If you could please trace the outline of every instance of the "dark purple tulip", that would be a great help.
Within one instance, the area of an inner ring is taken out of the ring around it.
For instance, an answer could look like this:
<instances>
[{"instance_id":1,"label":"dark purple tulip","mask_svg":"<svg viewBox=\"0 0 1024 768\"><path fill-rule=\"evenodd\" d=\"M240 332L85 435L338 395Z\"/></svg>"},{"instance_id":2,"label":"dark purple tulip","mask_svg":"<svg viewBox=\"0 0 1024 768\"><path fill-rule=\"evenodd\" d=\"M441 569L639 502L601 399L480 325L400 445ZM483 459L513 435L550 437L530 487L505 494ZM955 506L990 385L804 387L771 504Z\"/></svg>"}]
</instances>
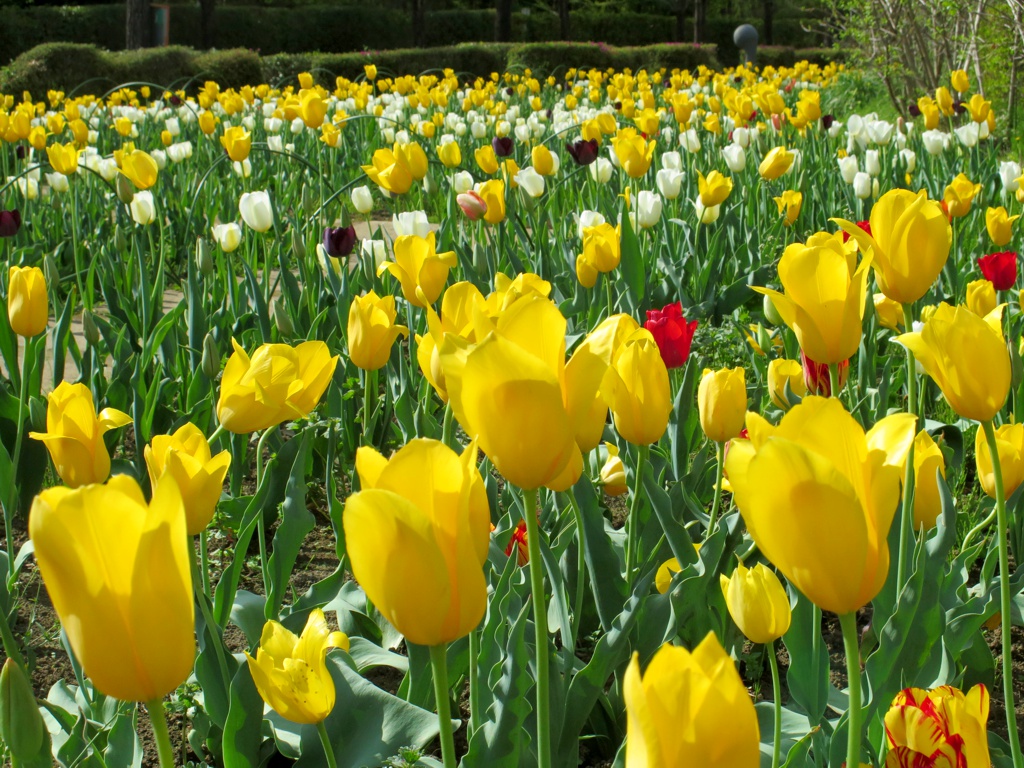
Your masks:
<instances>
[{"instance_id":1,"label":"dark purple tulip","mask_svg":"<svg viewBox=\"0 0 1024 768\"><path fill-rule=\"evenodd\" d=\"M826 130L830 129L834 122L834 116L831 114L827 114L822 116L822 124L824 129Z\"/></svg>"},{"instance_id":2,"label":"dark purple tulip","mask_svg":"<svg viewBox=\"0 0 1024 768\"><path fill-rule=\"evenodd\" d=\"M172 94L169 100L171 105L175 107L180 107L183 103L181 98L176 94Z\"/></svg>"},{"instance_id":3,"label":"dark purple tulip","mask_svg":"<svg viewBox=\"0 0 1024 768\"><path fill-rule=\"evenodd\" d=\"M569 153L577 164L581 166L586 166L594 162L598 156L599 146L596 139L584 140L580 139L574 143L567 143L566 148Z\"/></svg>"},{"instance_id":4,"label":"dark purple tulip","mask_svg":"<svg viewBox=\"0 0 1024 768\"><path fill-rule=\"evenodd\" d=\"M508 96L512 96L514 94L514 90L511 86L506 88L506 93Z\"/></svg>"},{"instance_id":5,"label":"dark purple tulip","mask_svg":"<svg viewBox=\"0 0 1024 768\"><path fill-rule=\"evenodd\" d=\"M914 118L919 117L921 113L920 109L916 103L911 103L909 106L908 111L911 117Z\"/></svg>"},{"instance_id":6,"label":"dark purple tulip","mask_svg":"<svg viewBox=\"0 0 1024 768\"><path fill-rule=\"evenodd\" d=\"M622 111L622 102L617 100L614 104L614 109L617 111Z\"/></svg>"},{"instance_id":7,"label":"dark purple tulip","mask_svg":"<svg viewBox=\"0 0 1024 768\"><path fill-rule=\"evenodd\" d=\"M15 151L16 152L16 156L19 160L23 160L27 155L27 150L24 145L18 144Z\"/></svg>"},{"instance_id":8,"label":"dark purple tulip","mask_svg":"<svg viewBox=\"0 0 1024 768\"><path fill-rule=\"evenodd\" d=\"M963 114L968 110L964 102L960 100L958 100L953 103L953 107L956 114L959 115Z\"/></svg>"},{"instance_id":9,"label":"dark purple tulip","mask_svg":"<svg viewBox=\"0 0 1024 768\"><path fill-rule=\"evenodd\" d=\"M349 255L353 250L357 238L355 227L351 225L347 227L330 228L325 228L323 236L323 245L324 249L329 256L336 258Z\"/></svg>"},{"instance_id":10,"label":"dark purple tulip","mask_svg":"<svg viewBox=\"0 0 1024 768\"><path fill-rule=\"evenodd\" d=\"M13 237L18 231L21 224L21 216L19 210L15 209L8 211L0 211L0 237Z\"/></svg>"},{"instance_id":11,"label":"dark purple tulip","mask_svg":"<svg viewBox=\"0 0 1024 768\"><path fill-rule=\"evenodd\" d=\"M494 137L492 141L492 146L496 156L499 157L507 157L512 154L514 145L512 137Z\"/></svg>"}]
</instances>

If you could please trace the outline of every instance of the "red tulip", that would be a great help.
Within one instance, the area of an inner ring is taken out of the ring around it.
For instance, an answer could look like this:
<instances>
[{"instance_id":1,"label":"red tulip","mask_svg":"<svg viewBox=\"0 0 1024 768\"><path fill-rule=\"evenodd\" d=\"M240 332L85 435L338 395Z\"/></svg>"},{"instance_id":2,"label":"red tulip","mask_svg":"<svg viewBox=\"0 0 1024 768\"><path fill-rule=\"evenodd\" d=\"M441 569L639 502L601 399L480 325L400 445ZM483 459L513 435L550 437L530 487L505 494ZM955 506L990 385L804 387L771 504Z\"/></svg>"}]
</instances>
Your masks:
<instances>
[{"instance_id":1,"label":"red tulip","mask_svg":"<svg viewBox=\"0 0 1024 768\"><path fill-rule=\"evenodd\" d=\"M819 395L829 398L832 394L829 366L823 363L817 363L806 356L802 349L800 353L803 368L805 384L809 395ZM838 364L839 384L840 388L844 387L849 373L849 359Z\"/></svg>"},{"instance_id":2,"label":"red tulip","mask_svg":"<svg viewBox=\"0 0 1024 768\"><path fill-rule=\"evenodd\" d=\"M21 216L18 209L0 211L0 237L13 237L18 231L21 224Z\"/></svg>"},{"instance_id":3,"label":"red tulip","mask_svg":"<svg viewBox=\"0 0 1024 768\"><path fill-rule=\"evenodd\" d=\"M978 265L984 277L991 282L997 290L1002 291L1011 289L1016 282L1018 253L1010 251L994 253L978 258Z\"/></svg>"},{"instance_id":4,"label":"red tulip","mask_svg":"<svg viewBox=\"0 0 1024 768\"><path fill-rule=\"evenodd\" d=\"M525 566L529 561L529 556L527 538L526 521L521 519L513 533L508 545L505 550L506 556L511 556L514 550L516 551L518 566Z\"/></svg>"},{"instance_id":5,"label":"red tulip","mask_svg":"<svg viewBox=\"0 0 1024 768\"><path fill-rule=\"evenodd\" d=\"M684 365L690 353L692 339L698 323L694 320L688 323L683 316L680 301L666 306L660 310L648 310L644 326L654 337L666 367L671 369Z\"/></svg>"},{"instance_id":6,"label":"red tulip","mask_svg":"<svg viewBox=\"0 0 1024 768\"><path fill-rule=\"evenodd\" d=\"M872 234L870 222L866 220L857 222L857 226L863 230L867 235L871 236ZM843 234L843 241L844 243L848 242L850 235L844 231Z\"/></svg>"}]
</instances>

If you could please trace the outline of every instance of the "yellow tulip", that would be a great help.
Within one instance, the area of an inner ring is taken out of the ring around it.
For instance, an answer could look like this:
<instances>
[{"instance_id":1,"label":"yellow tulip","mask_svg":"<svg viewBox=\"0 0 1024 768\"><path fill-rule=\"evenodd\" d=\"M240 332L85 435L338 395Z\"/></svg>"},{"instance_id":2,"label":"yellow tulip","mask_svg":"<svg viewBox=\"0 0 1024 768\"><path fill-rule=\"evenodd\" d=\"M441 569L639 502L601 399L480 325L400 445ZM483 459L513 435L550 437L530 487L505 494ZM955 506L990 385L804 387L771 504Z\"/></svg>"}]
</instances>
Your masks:
<instances>
[{"instance_id":1,"label":"yellow tulip","mask_svg":"<svg viewBox=\"0 0 1024 768\"><path fill-rule=\"evenodd\" d=\"M395 262L382 262L378 270L378 276L386 271L400 281L404 298L415 306L424 307L434 303L440 295L448 278L449 269L457 264L457 256L453 251L437 254L435 248L435 233L431 232L424 238L414 235L402 235L394 241Z\"/></svg>"},{"instance_id":2,"label":"yellow tulip","mask_svg":"<svg viewBox=\"0 0 1024 768\"><path fill-rule=\"evenodd\" d=\"M1020 216L1019 214L1011 217L1003 206L995 208L988 208L986 211L986 227L990 238L995 245L1000 247L1009 243L1012 238L1012 225Z\"/></svg>"},{"instance_id":3,"label":"yellow tulip","mask_svg":"<svg viewBox=\"0 0 1024 768\"><path fill-rule=\"evenodd\" d=\"M600 469L600 482L605 494L611 496L621 496L628 492L625 469L617 447L613 444L605 442L605 447L609 456Z\"/></svg>"},{"instance_id":4,"label":"yellow tulip","mask_svg":"<svg viewBox=\"0 0 1024 768\"><path fill-rule=\"evenodd\" d=\"M36 126L31 131L28 138L29 144L37 151L42 151L46 145L46 129L42 126Z\"/></svg>"},{"instance_id":5,"label":"yellow tulip","mask_svg":"<svg viewBox=\"0 0 1024 768\"><path fill-rule=\"evenodd\" d=\"M897 333L904 324L904 319L902 306L897 302L890 299L882 293L877 293L873 295L873 301L876 313L880 324L884 327Z\"/></svg>"},{"instance_id":6,"label":"yellow tulip","mask_svg":"<svg viewBox=\"0 0 1024 768\"><path fill-rule=\"evenodd\" d=\"M226 129L220 140L230 159L235 162L242 162L247 159L251 149L252 138L250 133L240 126L233 126Z\"/></svg>"},{"instance_id":7,"label":"yellow tulip","mask_svg":"<svg viewBox=\"0 0 1024 768\"><path fill-rule=\"evenodd\" d=\"M646 174L652 162L657 141L648 142L632 128L623 128L611 140L614 151L621 167L631 178L641 178Z\"/></svg>"},{"instance_id":8,"label":"yellow tulip","mask_svg":"<svg viewBox=\"0 0 1024 768\"><path fill-rule=\"evenodd\" d=\"M1017 423L1001 425L995 429L997 447L1002 474L1005 495L1008 499L1024 480L1024 424ZM994 468L987 442L983 429L979 428L976 433L975 445L977 474L983 490L991 499L996 497Z\"/></svg>"},{"instance_id":9,"label":"yellow tulip","mask_svg":"<svg viewBox=\"0 0 1024 768\"><path fill-rule=\"evenodd\" d=\"M437 151L438 157L446 168L456 168L461 164L462 160L461 150L457 142L452 141L438 145Z\"/></svg>"},{"instance_id":10,"label":"yellow tulip","mask_svg":"<svg viewBox=\"0 0 1024 768\"><path fill-rule=\"evenodd\" d=\"M206 136L212 136L215 130L218 120L214 114L208 110L204 110L199 116L198 123L201 130Z\"/></svg>"},{"instance_id":11,"label":"yellow tulip","mask_svg":"<svg viewBox=\"0 0 1024 768\"><path fill-rule=\"evenodd\" d=\"M800 361L779 358L773 360L769 363L767 375L768 387L772 402L781 409L786 410L792 406L787 397L786 392L787 383L793 395L801 398L808 392L804 378L803 367Z\"/></svg>"},{"instance_id":12,"label":"yellow tulip","mask_svg":"<svg viewBox=\"0 0 1024 768\"><path fill-rule=\"evenodd\" d=\"M941 498L936 473L940 473L944 479L946 475L945 461L941 449L926 431L922 430L917 435L914 442L914 469L915 475L913 512L915 531L923 527L928 529L934 526L941 511ZM986 442L980 428L977 433L982 434L982 443ZM1024 465L1022 465L1021 472L1024 480Z\"/></svg>"},{"instance_id":13,"label":"yellow tulip","mask_svg":"<svg viewBox=\"0 0 1024 768\"><path fill-rule=\"evenodd\" d=\"M104 482L110 475L110 457L102 437L106 432L131 423L131 417L117 409L107 408L96 414L91 391L84 383L72 384L64 381L48 395L47 416L47 429L46 433L30 432L29 437L43 442L49 452L57 473L66 485L73 488Z\"/></svg>"},{"instance_id":14,"label":"yellow tulip","mask_svg":"<svg viewBox=\"0 0 1024 768\"><path fill-rule=\"evenodd\" d=\"M803 195L800 191L787 190L781 196L773 198L777 206L780 215L784 214L783 222L785 226L791 226L799 216L802 206Z\"/></svg>"},{"instance_id":15,"label":"yellow tulip","mask_svg":"<svg viewBox=\"0 0 1024 768\"><path fill-rule=\"evenodd\" d=\"M125 154L122 159L120 172L130 180L138 190L145 190L151 188L157 181L159 169L155 160L147 153L141 150L134 150Z\"/></svg>"},{"instance_id":16,"label":"yellow tulip","mask_svg":"<svg viewBox=\"0 0 1024 768\"><path fill-rule=\"evenodd\" d=\"M487 302L478 288L471 283L465 281L454 284L445 291L442 298L440 317L428 304L427 315L429 333L416 337L417 347L417 358L421 371L444 402L449 401L439 350L446 334L452 334L470 341L476 341L473 325L473 318L477 311L487 311Z\"/></svg>"},{"instance_id":17,"label":"yellow tulip","mask_svg":"<svg viewBox=\"0 0 1024 768\"><path fill-rule=\"evenodd\" d=\"M760 562L748 570L740 560L731 578L721 574L720 582L730 616L745 637L754 643L765 644L773 642L788 631L792 618L789 598L785 589L774 572Z\"/></svg>"},{"instance_id":18,"label":"yellow tulip","mask_svg":"<svg viewBox=\"0 0 1024 768\"><path fill-rule=\"evenodd\" d=\"M698 170L698 183L700 202L707 208L711 208L724 202L729 196L733 188L732 177L724 176L717 171L711 171L706 177Z\"/></svg>"},{"instance_id":19,"label":"yellow tulip","mask_svg":"<svg viewBox=\"0 0 1024 768\"><path fill-rule=\"evenodd\" d=\"M326 103L317 90L311 88L300 91L299 100L299 115L306 126L314 130L319 128L323 122L328 108Z\"/></svg>"},{"instance_id":20,"label":"yellow tulip","mask_svg":"<svg viewBox=\"0 0 1024 768\"><path fill-rule=\"evenodd\" d=\"M949 89L944 86L941 86L936 89L935 96L935 102L942 114L952 118L954 114L953 100Z\"/></svg>"},{"instance_id":21,"label":"yellow tulip","mask_svg":"<svg viewBox=\"0 0 1024 768\"><path fill-rule=\"evenodd\" d=\"M326 344L321 341L304 342L295 347L285 344L262 344L251 356L232 338L234 351L225 365L217 409L219 421L226 430L238 434L262 431L286 421L305 417L315 408L331 381L338 360L337 356L332 357Z\"/></svg>"},{"instance_id":22,"label":"yellow tulip","mask_svg":"<svg viewBox=\"0 0 1024 768\"><path fill-rule=\"evenodd\" d=\"M784 416L776 428L754 412L747 415L748 440L732 442L726 461L726 471L734 493L734 500L755 543L791 584L822 609L840 614L852 613L869 602L880 592L889 572L888 534L900 496L900 470L883 449L869 446L866 434L836 398L807 397ZM898 422L891 443L909 444L913 431L913 419ZM883 429L892 415L875 426Z\"/></svg>"},{"instance_id":23,"label":"yellow tulip","mask_svg":"<svg viewBox=\"0 0 1024 768\"><path fill-rule=\"evenodd\" d=\"M870 218L871 236L853 222L840 219L832 219L858 243L863 253L871 252L879 289L889 298L901 304L914 303L923 297L941 272L947 260L952 242L952 229L939 204L929 200L925 191L915 193L905 190L893 190L883 195L873 206Z\"/></svg>"},{"instance_id":24,"label":"yellow tulip","mask_svg":"<svg viewBox=\"0 0 1024 768\"><path fill-rule=\"evenodd\" d=\"M133 126L132 122L126 117L119 117L114 120L114 127L118 134L119 134L123 137L127 137L131 135Z\"/></svg>"},{"instance_id":25,"label":"yellow tulip","mask_svg":"<svg viewBox=\"0 0 1024 768\"><path fill-rule=\"evenodd\" d=\"M583 235L583 258L599 272L605 273L610 272L618 267L621 257L621 226L614 226L606 222L601 224L585 228Z\"/></svg>"},{"instance_id":26,"label":"yellow tulip","mask_svg":"<svg viewBox=\"0 0 1024 768\"><path fill-rule=\"evenodd\" d=\"M981 185L971 182L967 176L961 171L945 189L944 194L944 201L950 217L955 218L961 218L969 212L973 200L981 190Z\"/></svg>"},{"instance_id":27,"label":"yellow tulip","mask_svg":"<svg viewBox=\"0 0 1024 768\"><path fill-rule=\"evenodd\" d=\"M415 439L387 459L368 446L357 449L356 466L362 490L348 497L343 516L346 544L354 575L376 608L411 644L440 646L463 637L478 626L487 606L487 582L484 575L490 536L490 512L483 480L477 468L477 447L473 442L459 455L438 440Z\"/></svg>"},{"instance_id":28,"label":"yellow tulip","mask_svg":"<svg viewBox=\"0 0 1024 768\"><path fill-rule=\"evenodd\" d=\"M624 340L615 352L601 387L605 401L611 410L616 431L627 441L635 445L646 445L658 442L666 430L672 409L672 400L667 368L653 335L647 329L639 328Z\"/></svg>"},{"instance_id":29,"label":"yellow tulip","mask_svg":"<svg viewBox=\"0 0 1024 768\"><path fill-rule=\"evenodd\" d=\"M421 180L426 176L428 169L428 160L424 151L420 144L411 140L410 142L403 144L396 142L394 146L393 152L396 157L408 167L413 180L417 181Z\"/></svg>"},{"instance_id":30,"label":"yellow tulip","mask_svg":"<svg viewBox=\"0 0 1024 768\"><path fill-rule=\"evenodd\" d=\"M399 335L408 338L409 331L406 326L395 323L396 309L394 296L388 295L382 298L372 290L367 294L355 297L350 305L347 329L348 350L351 361L359 368L365 370L379 370L388 362L393 344Z\"/></svg>"},{"instance_id":31,"label":"yellow tulip","mask_svg":"<svg viewBox=\"0 0 1024 768\"><path fill-rule=\"evenodd\" d=\"M181 493L186 515L186 528L189 536L197 535L206 529L212 519L222 492L223 483L231 462L231 452L223 451L213 457L207 437L194 424L186 423L172 434L154 436L151 445L145 446L144 455L151 483L154 489L163 477L168 476L174 481Z\"/></svg>"},{"instance_id":32,"label":"yellow tulip","mask_svg":"<svg viewBox=\"0 0 1024 768\"><path fill-rule=\"evenodd\" d=\"M958 69L951 72L950 78L953 89L962 94L967 92L970 88L968 74L963 69Z\"/></svg>"},{"instance_id":33,"label":"yellow tulip","mask_svg":"<svg viewBox=\"0 0 1024 768\"><path fill-rule=\"evenodd\" d=\"M48 324L48 296L45 276L39 267L19 267L11 266L9 270L8 299L8 315L11 328L19 336L30 338L44 332Z\"/></svg>"},{"instance_id":34,"label":"yellow tulip","mask_svg":"<svg viewBox=\"0 0 1024 768\"><path fill-rule=\"evenodd\" d=\"M492 175L498 171L498 161L493 148L489 143L475 150L474 155L475 160L480 169L486 174Z\"/></svg>"},{"instance_id":35,"label":"yellow tulip","mask_svg":"<svg viewBox=\"0 0 1024 768\"><path fill-rule=\"evenodd\" d=\"M367 64L363 66L366 79L371 82L377 80L377 67L372 64Z\"/></svg>"},{"instance_id":36,"label":"yellow tulip","mask_svg":"<svg viewBox=\"0 0 1024 768\"><path fill-rule=\"evenodd\" d=\"M504 220L506 215L505 186L505 180L495 179L480 183L477 193L484 202L487 208L484 214L484 219L490 224L497 224Z\"/></svg>"},{"instance_id":37,"label":"yellow tulip","mask_svg":"<svg viewBox=\"0 0 1024 768\"><path fill-rule=\"evenodd\" d=\"M1002 305L983 318L964 307L954 308L942 302L920 332L906 333L894 339L913 352L925 371L938 384L950 406L962 417L982 422L991 420L999 411L1007 398L1011 382L1010 362L1001 327Z\"/></svg>"},{"instance_id":38,"label":"yellow tulip","mask_svg":"<svg viewBox=\"0 0 1024 768\"><path fill-rule=\"evenodd\" d=\"M758 169L760 175L763 179L771 181L777 179L791 168L795 159L794 155L786 150L785 146L779 146L771 149L765 156L761 162Z\"/></svg>"},{"instance_id":39,"label":"yellow tulip","mask_svg":"<svg viewBox=\"0 0 1024 768\"><path fill-rule=\"evenodd\" d=\"M698 388L698 407L701 427L708 439L719 443L723 443L739 435L743 428L747 406L747 394L744 368L738 367L731 369L722 369L715 371L705 368Z\"/></svg>"},{"instance_id":40,"label":"yellow tulip","mask_svg":"<svg viewBox=\"0 0 1024 768\"><path fill-rule=\"evenodd\" d=\"M634 654L624 676L623 691L627 714L626 768L681 768L685 766L708 768L751 768L759 764L760 734L755 708L734 664L712 632L692 651L666 644L657 652L641 677L638 654Z\"/></svg>"},{"instance_id":41,"label":"yellow tulip","mask_svg":"<svg viewBox=\"0 0 1024 768\"><path fill-rule=\"evenodd\" d=\"M69 143L65 145L53 144L46 147L47 154L50 164L54 171L69 176L73 175L77 173L78 167L79 151L74 143Z\"/></svg>"},{"instance_id":42,"label":"yellow tulip","mask_svg":"<svg viewBox=\"0 0 1024 768\"><path fill-rule=\"evenodd\" d=\"M988 745L987 724L989 713L989 696L985 685L977 684L966 694L951 686L942 686L929 692L915 688L908 688L897 694L884 718L888 747L884 768L898 768L921 765L931 768L988 768L991 764Z\"/></svg>"},{"instance_id":43,"label":"yellow tulip","mask_svg":"<svg viewBox=\"0 0 1024 768\"><path fill-rule=\"evenodd\" d=\"M553 175L556 167L554 158L550 150L545 145L537 144L531 151L531 162L534 169L539 175L547 177Z\"/></svg>"},{"instance_id":44,"label":"yellow tulip","mask_svg":"<svg viewBox=\"0 0 1024 768\"><path fill-rule=\"evenodd\" d=\"M177 688L192 673L195 651L191 558L182 498L176 485L168 480L158 483L148 506L137 483L127 475L117 475L105 485L90 485L77 489L58 487L45 490L34 499L29 519L29 531L41 575L76 658L99 692L126 701L156 701Z\"/></svg>"},{"instance_id":45,"label":"yellow tulip","mask_svg":"<svg viewBox=\"0 0 1024 768\"><path fill-rule=\"evenodd\" d=\"M974 123L982 123L987 122L992 111L991 102L987 100L980 94L975 93L966 103L967 109Z\"/></svg>"},{"instance_id":46,"label":"yellow tulip","mask_svg":"<svg viewBox=\"0 0 1024 768\"><path fill-rule=\"evenodd\" d=\"M855 253L845 248L840 234L819 233L809 238L807 244L795 243L786 247L777 270L786 293L759 287L753 289L768 296L786 324L795 332L801 348L808 357L820 364L837 364L847 360L856 352L860 344L868 274L871 258L870 254L854 269Z\"/></svg>"},{"instance_id":47,"label":"yellow tulip","mask_svg":"<svg viewBox=\"0 0 1024 768\"><path fill-rule=\"evenodd\" d=\"M405 161L397 156L391 149L383 148L375 151L370 165L362 165L362 169L372 181L391 194L402 195L410 190L413 180L412 173Z\"/></svg>"},{"instance_id":48,"label":"yellow tulip","mask_svg":"<svg viewBox=\"0 0 1024 768\"><path fill-rule=\"evenodd\" d=\"M666 594L670 588L675 573L682 571L682 566L678 559L674 557L662 563L656 574L655 585L659 594ZM695 548L699 549L699 545L695 545Z\"/></svg>"},{"instance_id":49,"label":"yellow tulip","mask_svg":"<svg viewBox=\"0 0 1024 768\"><path fill-rule=\"evenodd\" d=\"M989 280L981 279L970 282L966 288L966 307L980 317L984 317L994 310L997 304L997 297L994 285Z\"/></svg>"},{"instance_id":50,"label":"yellow tulip","mask_svg":"<svg viewBox=\"0 0 1024 768\"><path fill-rule=\"evenodd\" d=\"M263 701L284 719L301 724L314 724L322 722L333 710L336 698L335 686L326 665L326 655L331 648L349 649L349 639L343 632L330 632L322 609L316 608L310 614L301 635L297 636L274 620L265 623L255 657L245 652L252 678Z\"/></svg>"},{"instance_id":51,"label":"yellow tulip","mask_svg":"<svg viewBox=\"0 0 1024 768\"><path fill-rule=\"evenodd\" d=\"M582 287L589 289L595 286L600 273L594 266L583 254L577 255L575 270L577 278Z\"/></svg>"}]
</instances>

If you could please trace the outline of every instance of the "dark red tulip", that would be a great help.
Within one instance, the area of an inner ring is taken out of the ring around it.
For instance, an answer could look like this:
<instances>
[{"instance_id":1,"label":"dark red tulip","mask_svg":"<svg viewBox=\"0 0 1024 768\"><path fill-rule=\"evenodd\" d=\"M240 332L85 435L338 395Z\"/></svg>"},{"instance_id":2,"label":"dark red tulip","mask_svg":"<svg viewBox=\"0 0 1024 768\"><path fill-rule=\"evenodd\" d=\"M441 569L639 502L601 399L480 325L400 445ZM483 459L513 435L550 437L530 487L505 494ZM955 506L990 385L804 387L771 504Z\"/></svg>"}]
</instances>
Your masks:
<instances>
[{"instance_id":1,"label":"dark red tulip","mask_svg":"<svg viewBox=\"0 0 1024 768\"><path fill-rule=\"evenodd\" d=\"M525 520L521 519L515 529L505 550L506 556L511 556L515 551L517 558L517 565L522 566L528 565L529 557L526 525Z\"/></svg>"},{"instance_id":2,"label":"dark red tulip","mask_svg":"<svg viewBox=\"0 0 1024 768\"><path fill-rule=\"evenodd\" d=\"M335 258L349 255L353 251L356 240L356 232L354 226L350 225L348 227L330 228L325 228L323 235L323 246L328 255Z\"/></svg>"},{"instance_id":3,"label":"dark red tulip","mask_svg":"<svg viewBox=\"0 0 1024 768\"><path fill-rule=\"evenodd\" d=\"M21 216L19 210L14 209L7 211L0 211L0 237L11 237L15 235L20 228L21 222Z\"/></svg>"},{"instance_id":4,"label":"dark red tulip","mask_svg":"<svg viewBox=\"0 0 1024 768\"><path fill-rule=\"evenodd\" d=\"M867 235L871 236L872 234L870 222L866 220L864 221L858 221L857 226L864 231ZM843 234L843 242L845 243L849 241L850 235L844 231Z\"/></svg>"},{"instance_id":5,"label":"dark red tulip","mask_svg":"<svg viewBox=\"0 0 1024 768\"><path fill-rule=\"evenodd\" d=\"M507 157L512 154L514 145L512 137L494 137L492 141L492 146L496 156L499 157Z\"/></svg>"},{"instance_id":6,"label":"dark red tulip","mask_svg":"<svg viewBox=\"0 0 1024 768\"><path fill-rule=\"evenodd\" d=\"M595 161L599 152L599 145L596 139L584 140L580 139L574 143L567 143L566 148L573 159L579 166L587 166Z\"/></svg>"},{"instance_id":7,"label":"dark red tulip","mask_svg":"<svg viewBox=\"0 0 1024 768\"><path fill-rule=\"evenodd\" d=\"M994 253L978 258L978 265L984 277L992 283L998 291L1008 290L1013 287L1016 281L1017 273L1018 253L1010 251Z\"/></svg>"},{"instance_id":8,"label":"dark red tulip","mask_svg":"<svg viewBox=\"0 0 1024 768\"><path fill-rule=\"evenodd\" d=\"M826 130L830 129L834 122L835 117L831 114L826 114L822 116L822 127Z\"/></svg>"},{"instance_id":9,"label":"dark red tulip","mask_svg":"<svg viewBox=\"0 0 1024 768\"><path fill-rule=\"evenodd\" d=\"M644 326L654 338L667 368L675 368L683 366L688 358L694 333L697 327L697 319L689 322L683 317L681 303L676 301L660 310L648 310Z\"/></svg>"},{"instance_id":10,"label":"dark red tulip","mask_svg":"<svg viewBox=\"0 0 1024 768\"><path fill-rule=\"evenodd\" d=\"M921 111L916 103L911 103L908 108L908 111L911 117L915 118L921 115Z\"/></svg>"},{"instance_id":11,"label":"dark red tulip","mask_svg":"<svg viewBox=\"0 0 1024 768\"><path fill-rule=\"evenodd\" d=\"M828 397L832 396L830 372L828 364L818 363L807 357L802 349L800 352L805 384L810 395L817 395ZM849 359L838 364L839 387L845 386L849 372Z\"/></svg>"}]
</instances>

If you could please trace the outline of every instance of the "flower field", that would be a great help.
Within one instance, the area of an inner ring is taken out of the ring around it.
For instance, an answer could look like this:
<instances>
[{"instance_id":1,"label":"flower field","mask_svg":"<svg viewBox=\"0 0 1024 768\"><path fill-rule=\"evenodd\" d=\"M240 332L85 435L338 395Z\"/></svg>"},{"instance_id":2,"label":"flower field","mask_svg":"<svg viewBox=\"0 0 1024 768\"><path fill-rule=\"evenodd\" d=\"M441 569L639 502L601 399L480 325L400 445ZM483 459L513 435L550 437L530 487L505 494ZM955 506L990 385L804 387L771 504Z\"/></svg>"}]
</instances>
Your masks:
<instances>
[{"instance_id":1,"label":"flower field","mask_svg":"<svg viewBox=\"0 0 1024 768\"><path fill-rule=\"evenodd\" d=\"M0 495L5 527L0 558L0 749L12 766L282 766L346 768L488 766L1024 768L1024 372L1019 258L1024 172L999 139L1000 115L960 70L912 105L908 121L842 112L843 67L804 64L780 69L509 72L480 79L446 70L403 76L370 67L355 81L313 71L290 83L170 91L158 83L127 83L99 96L57 92L0 96L0 253L7 258L0 318Z\"/></svg>"}]
</instances>

